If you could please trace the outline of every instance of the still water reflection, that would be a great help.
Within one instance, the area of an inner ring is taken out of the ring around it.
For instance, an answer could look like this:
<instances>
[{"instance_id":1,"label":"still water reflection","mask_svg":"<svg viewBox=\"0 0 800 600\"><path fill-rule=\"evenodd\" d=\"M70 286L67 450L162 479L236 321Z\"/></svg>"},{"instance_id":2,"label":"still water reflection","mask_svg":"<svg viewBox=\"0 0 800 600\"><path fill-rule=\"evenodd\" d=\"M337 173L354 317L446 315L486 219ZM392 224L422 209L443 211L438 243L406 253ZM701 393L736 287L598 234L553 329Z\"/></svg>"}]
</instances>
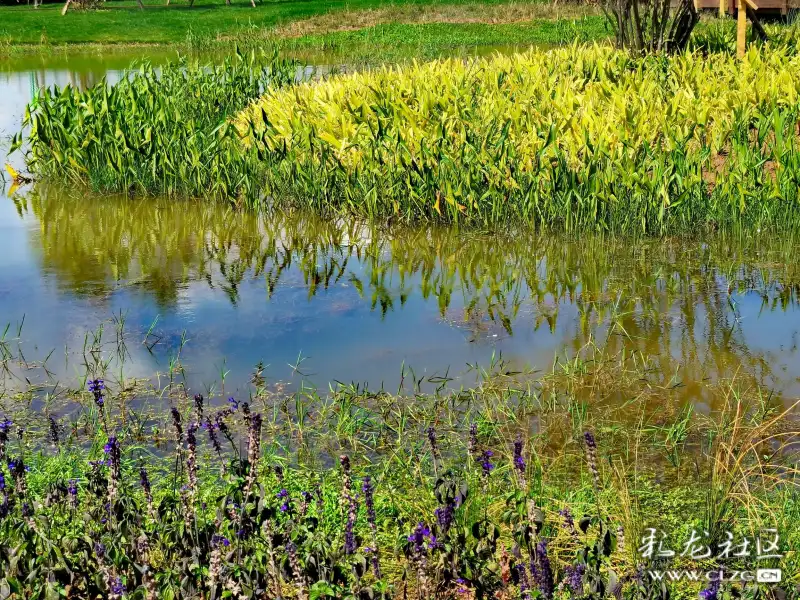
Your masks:
<instances>
[{"instance_id":1,"label":"still water reflection","mask_svg":"<svg viewBox=\"0 0 800 600\"><path fill-rule=\"evenodd\" d=\"M162 368L185 330L191 341L182 355L196 384L211 381L224 367L240 385L260 359L274 378L288 378L299 355L307 357L301 369L320 385L333 380L395 383L403 361L424 373L463 373L466 363L486 362L498 351L516 364L548 368L555 353L575 352L593 338L615 351L625 348L653 356L666 384L674 375L690 396L703 379L746 373L773 387L791 391L798 372L796 292L800 277L793 241L719 237L703 242L604 239L585 235L578 239L524 232L499 236L441 228L391 228L300 213L258 215L204 202L90 197L42 187L13 199L16 221L0 243L0 309L9 321L27 318L23 337L43 350L81 342L83 331L114 314L125 314L127 326L142 335L157 318L153 339L160 338L151 356L142 347L129 367L144 375Z\"/></svg>"},{"instance_id":2,"label":"still water reflection","mask_svg":"<svg viewBox=\"0 0 800 600\"><path fill-rule=\"evenodd\" d=\"M201 389L227 372L226 389L245 386L254 365L262 360L271 379L297 380L299 371L319 386L335 380L396 386L402 364L414 366L418 376L447 373L469 383L468 363L488 363L497 352L516 365L548 369L555 354L575 353L592 338L612 351L637 350L654 357L657 377L665 386L681 385L686 399L704 402L701 381L744 374L790 396L800 394L796 297L800 278L795 239L719 235L707 240L629 240L584 236L577 239L522 231L493 235L438 228L391 228L300 213L257 215L207 203L97 197L81 192L41 186L0 197L0 324L25 322L20 338L29 360L41 359L57 348L47 364L54 378L73 378L78 370L85 333L104 321L123 318L133 340L125 367L127 376L146 376L165 371L184 334L190 339L180 354L191 385ZM74 63L70 69L0 73L0 163L5 162L2 145L18 127L24 107L36 85L73 82L78 85L120 77L116 71Z\"/></svg>"}]
</instances>

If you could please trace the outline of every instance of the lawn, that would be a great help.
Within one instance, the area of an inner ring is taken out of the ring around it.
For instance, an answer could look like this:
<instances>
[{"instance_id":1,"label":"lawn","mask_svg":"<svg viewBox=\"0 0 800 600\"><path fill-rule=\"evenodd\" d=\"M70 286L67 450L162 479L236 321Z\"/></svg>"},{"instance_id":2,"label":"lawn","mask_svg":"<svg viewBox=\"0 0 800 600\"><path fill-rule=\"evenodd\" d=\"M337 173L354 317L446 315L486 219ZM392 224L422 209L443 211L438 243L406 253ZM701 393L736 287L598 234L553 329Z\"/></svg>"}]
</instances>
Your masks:
<instances>
[{"instance_id":1,"label":"lawn","mask_svg":"<svg viewBox=\"0 0 800 600\"><path fill-rule=\"evenodd\" d=\"M469 6L473 15L477 6L497 9L503 3L492 0L480 3L464 0L401 0L390 3L380 0L294 0L275 2L261 2L254 9L247 0L232 0L232 6L226 6L223 0L198 0L191 8L186 0L176 0L169 7L163 2L146 2L144 11L139 9L133 0L106 2L106 9L87 11L70 10L64 17L60 15L61 3L47 4L36 10L25 4L0 7L0 44L12 45L25 44L70 44L95 42L111 44L163 44L187 41L187 33L191 29L191 37L212 38L240 33L243 28L272 29L316 17L329 19L332 11L346 10L336 24L338 29L347 28L349 18L353 20L358 12L369 11L382 15L382 19L392 19L392 11L402 16L403 21L410 20L409 15L433 11L439 7L451 7L449 21L454 20L452 7ZM522 2L511 6L537 6L544 9L541 4ZM522 17L512 16L513 20L526 18L530 11L523 11ZM365 25L360 22L352 27Z\"/></svg>"}]
</instances>

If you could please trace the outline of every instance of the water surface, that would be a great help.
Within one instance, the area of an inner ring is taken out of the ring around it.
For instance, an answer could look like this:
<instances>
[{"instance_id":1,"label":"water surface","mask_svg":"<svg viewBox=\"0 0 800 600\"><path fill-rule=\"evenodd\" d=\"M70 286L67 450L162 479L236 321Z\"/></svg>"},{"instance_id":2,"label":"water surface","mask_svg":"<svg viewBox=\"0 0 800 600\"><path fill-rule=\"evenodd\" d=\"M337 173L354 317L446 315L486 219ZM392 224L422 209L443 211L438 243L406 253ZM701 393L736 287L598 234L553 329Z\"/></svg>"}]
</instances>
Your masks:
<instances>
[{"instance_id":1,"label":"water surface","mask_svg":"<svg viewBox=\"0 0 800 600\"><path fill-rule=\"evenodd\" d=\"M716 379L746 376L790 397L800 392L796 298L799 280L796 240L762 234L687 240L605 239L599 236L569 237L520 230L493 234L432 227L389 227L299 213L258 215L204 202L94 196L86 192L41 185L0 196L0 322L11 323L10 338L24 320L19 342L30 362L47 358L51 379L70 379L80 372L87 333L104 324L106 335L124 320L129 339L125 375L146 377L166 371L179 352L192 388L200 390L225 376L227 390L246 386L255 364L263 362L268 379L324 385L334 381L358 381L395 388L403 365L413 367L418 377L453 376L455 385L472 383L474 376L468 365L487 364L500 353L512 368L550 369L555 356L572 355L592 341L613 352L634 351L653 357L658 382L679 389L687 402L711 403L703 384ZM121 72L107 63L81 60L66 65L0 74L0 139L17 131L25 105L38 85L89 85L105 77L114 82ZM22 167L19 155L11 163Z\"/></svg>"}]
</instances>

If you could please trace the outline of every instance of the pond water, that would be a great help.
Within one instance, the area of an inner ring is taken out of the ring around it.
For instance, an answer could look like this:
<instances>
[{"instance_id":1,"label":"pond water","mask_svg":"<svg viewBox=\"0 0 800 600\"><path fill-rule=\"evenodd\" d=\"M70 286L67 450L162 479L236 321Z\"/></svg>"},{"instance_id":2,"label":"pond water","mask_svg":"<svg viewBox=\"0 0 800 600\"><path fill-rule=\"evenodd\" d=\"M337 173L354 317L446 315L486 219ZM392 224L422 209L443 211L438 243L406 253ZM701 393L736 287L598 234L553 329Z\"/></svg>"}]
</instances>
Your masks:
<instances>
[{"instance_id":1,"label":"pond water","mask_svg":"<svg viewBox=\"0 0 800 600\"><path fill-rule=\"evenodd\" d=\"M476 377L468 365L488 365L499 354L514 368L550 369L555 355L573 355L591 339L615 352L626 348L653 356L664 385L681 385L686 401L708 403L701 382L745 374L790 398L800 393L799 315L795 298L800 280L796 240L763 235L717 236L703 240L640 240L558 236L519 231L493 235L442 228L381 227L344 219L323 219L303 213L258 215L208 203L155 199L97 198L72 190L31 186L0 196L0 329L9 322L9 340L24 320L19 341L29 362L46 359L51 379L74 379L83 359L86 335L104 322L107 334L122 319L129 336L125 375L145 377L165 372L179 351L191 387L201 391L226 373L226 391L246 386L255 365L262 361L268 379L325 386L336 380L396 388L403 365L413 368L417 377L453 377L453 385L469 384ZM36 86L71 83L86 86L106 76L114 82L124 64L85 59L28 70L0 69L0 147L6 147ZM9 161L20 168L18 155Z\"/></svg>"}]
</instances>

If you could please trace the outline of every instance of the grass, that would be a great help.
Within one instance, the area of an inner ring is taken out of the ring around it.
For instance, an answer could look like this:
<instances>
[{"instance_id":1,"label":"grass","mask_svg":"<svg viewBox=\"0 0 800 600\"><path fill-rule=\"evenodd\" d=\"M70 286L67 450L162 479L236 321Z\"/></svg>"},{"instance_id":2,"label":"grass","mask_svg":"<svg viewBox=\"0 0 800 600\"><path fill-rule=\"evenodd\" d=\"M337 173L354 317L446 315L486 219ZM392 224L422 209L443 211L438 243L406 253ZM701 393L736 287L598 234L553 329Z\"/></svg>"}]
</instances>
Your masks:
<instances>
[{"instance_id":1,"label":"grass","mask_svg":"<svg viewBox=\"0 0 800 600\"><path fill-rule=\"evenodd\" d=\"M0 494L0 535L9 542L0 548L0 585L11 598L107 597L160 598L224 597L237 589L247 597L348 598L360 593L380 598L613 598L653 598L661 587L647 575L647 569L754 569L753 559L712 560L679 555L669 561L648 560L637 550L649 527L658 527L679 550L694 530L708 532L706 543L719 544L730 530L737 540L776 527L782 558L767 564L784 568L783 594L796 598L798 500L795 438L798 424L746 378L713 384L708 390L722 401L710 416L673 403L671 386L652 387L648 356L609 353L592 342L557 364L550 373L508 375L502 361L488 367L475 388L423 393L414 381L393 392L340 385L323 394L305 387L290 395L266 384L258 368L247 396L227 402L224 397L192 397L177 366L160 386L123 377L126 336L118 331L114 342L88 344L85 365L74 384L51 382L40 387L2 388L0 429L0 470L7 484ZM11 331L1 344L5 366L34 370ZM763 598L764 589L751 584L724 584L724 593L746 598ZM667 582L672 598L692 598L704 584ZM576 569L583 575L571 586L566 579ZM629 399L622 404L605 401L616 396ZM34 398L41 410L27 409Z\"/></svg>"},{"instance_id":2,"label":"grass","mask_svg":"<svg viewBox=\"0 0 800 600\"><path fill-rule=\"evenodd\" d=\"M459 13L457 7L465 4L467 14L474 14L476 3L472 0L439 0L432 2L417 0L402 0L390 4L379 0L353 0L264 2L253 8L246 2L235 2L229 7L220 1L207 2L200 0L191 8L184 2L178 0L168 7L161 3L147 3L144 11L138 10L135 2L125 0L107 3L108 8L94 11L71 11L65 17L60 16L61 3L47 4L36 10L26 6L0 6L0 39L10 46L48 44L75 44L92 43L115 44L164 44L183 43L191 29L192 35L210 39L235 35L243 29L269 30L314 17L333 18L328 15L343 11L344 18L350 18L357 10L380 9L391 18L407 19L408 7L414 7L414 13L423 14L440 6L447 6L452 18ZM479 5L494 8L495 14L503 14L505 10L496 6L524 6L535 3L521 2L512 4L489 0ZM534 13L540 16L550 11L537 8ZM398 7L396 14L386 7ZM526 10L522 14L535 14Z\"/></svg>"},{"instance_id":3,"label":"grass","mask_svg":"<svg viewBox=\"0 0 800 600\"><path fill-rule=\"evenodd\" d=\"M526 49L530 46L555 46L580 41L586 42L607 39L609 34L603 17L595 15L576 18L542 19L521 23L460 23L382 24L354 30L343 30L326 33L306 34L301 37L281 39L277 42L281 51L291 56L309 56L323 62L332 60L349 64L395 62L412 59L425 60L446 56Z\"/></svg>"}]
</instances>

